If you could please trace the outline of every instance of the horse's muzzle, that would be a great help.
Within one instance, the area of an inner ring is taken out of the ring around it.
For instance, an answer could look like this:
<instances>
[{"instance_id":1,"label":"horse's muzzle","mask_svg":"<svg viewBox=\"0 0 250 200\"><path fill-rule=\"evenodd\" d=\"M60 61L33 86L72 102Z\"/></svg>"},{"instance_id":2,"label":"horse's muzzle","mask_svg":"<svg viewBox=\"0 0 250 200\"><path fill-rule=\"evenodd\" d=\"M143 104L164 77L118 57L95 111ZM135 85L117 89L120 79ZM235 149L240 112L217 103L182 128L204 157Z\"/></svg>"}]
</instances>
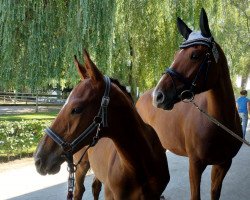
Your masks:
<instances>
[{"instance_id":1,"label":"horse's muzzle","mask_svg":"<svg viewBox=\"0 0 250 200\"><path fill-rule=\"evenodd\" d=\"M168 101L168 99L165 94L161 91L154 91L153 96L153 105L158 108L160 108L166 110L171 110L173 108L174 104Z\"/></svg>"}]
</instances>

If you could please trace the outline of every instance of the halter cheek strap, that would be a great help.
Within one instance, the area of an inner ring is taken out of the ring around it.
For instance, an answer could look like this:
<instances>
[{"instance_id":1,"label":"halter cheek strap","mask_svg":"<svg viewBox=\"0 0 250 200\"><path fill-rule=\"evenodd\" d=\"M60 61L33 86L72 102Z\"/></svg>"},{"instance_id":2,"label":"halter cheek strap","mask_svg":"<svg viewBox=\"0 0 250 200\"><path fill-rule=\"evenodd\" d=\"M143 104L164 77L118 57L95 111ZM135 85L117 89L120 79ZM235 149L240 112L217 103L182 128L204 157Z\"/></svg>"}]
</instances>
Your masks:
<instances>
[{"instance_id":1,"label":"halter cheek strap","mask_svg":"<svg viewBox=\"0 0 250 200\"><path fill-rule=\"evenodd\" d=\"M101 114L102 123L103 127L108 127L107 116L107 111L108 105L110 100L109 95L111 84L110 78L106 76L104 77L105 81L105 89L104 96L102 98L101 107L100 112L102 113L97 114L100 116Z\"/></svg>"}]
</instances>

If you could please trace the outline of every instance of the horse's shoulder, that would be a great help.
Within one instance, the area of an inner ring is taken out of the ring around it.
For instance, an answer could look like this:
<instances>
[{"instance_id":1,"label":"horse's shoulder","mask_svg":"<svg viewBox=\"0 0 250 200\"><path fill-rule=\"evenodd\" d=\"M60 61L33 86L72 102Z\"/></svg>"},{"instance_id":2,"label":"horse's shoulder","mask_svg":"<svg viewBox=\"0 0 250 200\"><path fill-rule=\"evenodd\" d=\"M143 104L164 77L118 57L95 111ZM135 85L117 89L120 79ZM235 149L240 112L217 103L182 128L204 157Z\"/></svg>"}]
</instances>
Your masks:
<instances>
[{"instance_id":1,"label":"horse's shoulder","mask_svg":"<svg viewBox=\"0 0 250 200\"><path fill-rule=\"evenodd\" d=\"M140 96L137 102L137 104L144 103L148 101L152 101L152 97L153 89L149 89L151 90L148 90L141 95Z\"/></svg>"}]
</instances>

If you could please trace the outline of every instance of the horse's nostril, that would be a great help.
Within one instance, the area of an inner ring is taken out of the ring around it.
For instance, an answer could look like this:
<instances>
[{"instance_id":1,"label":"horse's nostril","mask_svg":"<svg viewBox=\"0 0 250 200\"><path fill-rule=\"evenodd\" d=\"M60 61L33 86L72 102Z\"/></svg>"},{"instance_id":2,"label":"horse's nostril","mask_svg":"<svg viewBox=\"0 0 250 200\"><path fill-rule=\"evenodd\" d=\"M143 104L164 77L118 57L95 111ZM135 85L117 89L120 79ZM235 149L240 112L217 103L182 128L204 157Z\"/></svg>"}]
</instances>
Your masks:
<instances>
[{"instance_id":1,"label":"horse's nostril","mask_svg":"<svg viewBox=\"0 0 250 200\"><path fill-rule=\"evenodd\" d=\"M163 103L164 101L164 97L165 99L163 92L159 91L158 91L156 95L156 102L159 103Z\"/></svg>"}]
</instances>

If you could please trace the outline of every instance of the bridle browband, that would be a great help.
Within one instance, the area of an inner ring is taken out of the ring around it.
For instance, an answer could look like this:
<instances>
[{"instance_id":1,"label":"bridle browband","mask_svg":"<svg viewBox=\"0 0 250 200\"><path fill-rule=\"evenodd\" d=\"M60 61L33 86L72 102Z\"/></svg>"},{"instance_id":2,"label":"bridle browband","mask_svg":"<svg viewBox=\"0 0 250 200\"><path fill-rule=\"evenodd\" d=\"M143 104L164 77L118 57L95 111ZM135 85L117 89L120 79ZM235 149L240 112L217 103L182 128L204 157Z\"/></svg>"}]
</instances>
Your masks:
<instances>
[{"instance_id":1,"label":"bridle browband","mask_svg":"<svg viewBox=\"0 0 250 200\"><path fill-rule=\"evenodd\" d=\"M177 101L177 99L183 100L187 98L193 98L196 91L196 88L197 82L203 72L205 75L204 84L204 88L207 78L207 74L211 64L210 54L211 53L207 52L199 67L199 69L196 75L192 81L191 81L178 72L176 71L172 68L171 67L166 69L164 73L164 74L168 74L170 76L175 89L175 93L174 97ZM173 77L177 79L184 84L184 89L182 92L178 92L178 91L175 85Z\"/></svg>"},{"instance_id":2,"label":"bridle browband","mask_svg":"<svg viewBox=\"0 0 250 200\"><path fill-rule=\"evenodd\" d=\"M111 84L110 78L108 76L104 76L105 88L104 94L102 98L100 108L98 113L94 118L92 123L75 139L71 142L67 142L50 128L48 127L44 130L47 135L62 148L68 164L69 177L68 180L68 192L67 199L70 200L73 198L74 182L74 174L83 157L89 148L93 146L98 142L99 138L99 132L101 127L108 127L107 114L107 110L110 98L109 99L109 95ZM76 149L79 148L79 144L87 138L87 137L96 130L96 133L92 141L88 146L77 163L78 164L74 164L73 159L73 155Z\"/></svg>"}]
</instances>

